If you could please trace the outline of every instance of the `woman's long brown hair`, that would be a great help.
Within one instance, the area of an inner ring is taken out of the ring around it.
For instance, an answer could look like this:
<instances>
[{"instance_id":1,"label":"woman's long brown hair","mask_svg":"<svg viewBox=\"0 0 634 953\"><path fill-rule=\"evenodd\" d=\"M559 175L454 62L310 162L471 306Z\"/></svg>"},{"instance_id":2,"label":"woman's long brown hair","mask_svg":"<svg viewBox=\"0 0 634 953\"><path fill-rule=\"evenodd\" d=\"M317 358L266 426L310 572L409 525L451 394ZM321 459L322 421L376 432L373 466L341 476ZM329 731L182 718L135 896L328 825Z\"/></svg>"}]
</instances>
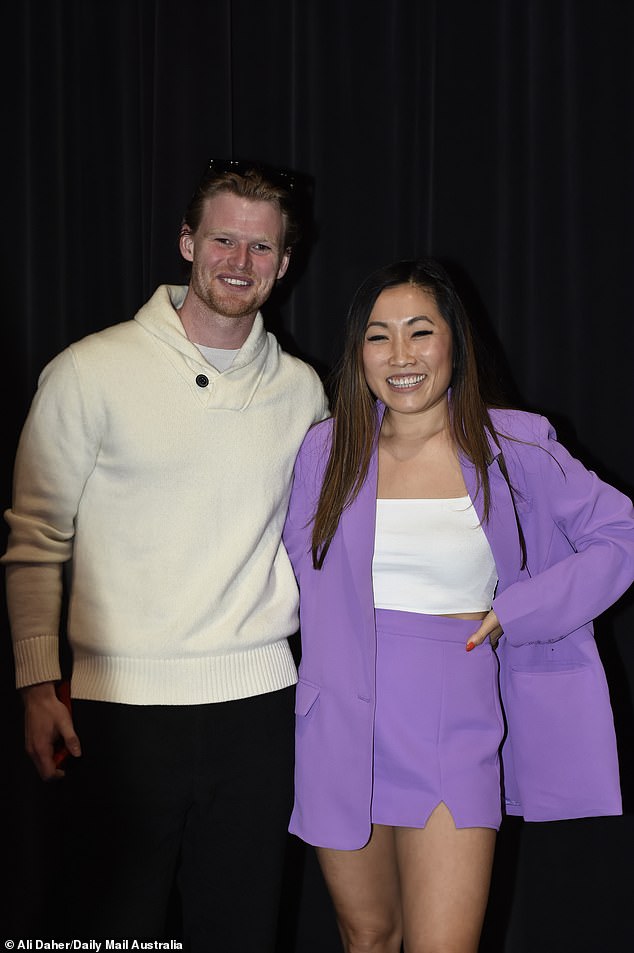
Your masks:
<instances>
[{"instance_id":1,"label":"woman's long brown hair","mask_svg":"<svg viewBox=\"0 0 634 953\"><path fill-rule=\"evenodd\" d=\"M343 353L335 374L334 383L332 442L314 520L312 538L312 558L315 569L321 568L339 523L343 510L353 502L366 480L379 429L377 401L368 388L363 371L362 354L365 333L370 314L380 293L388 288L408 284L421 288L432 296L452 335L453 351L453 372L451 385L450 426L455 445L474 464L478 489L482 489L484 518L488 518L491 500L487 467L492 458L487 433L498 443L485 400L482 396L470 322L455 287L442 265L431 258L396 262L373 272L359 287L349 308Z\"/></svg>"}]
</instances>

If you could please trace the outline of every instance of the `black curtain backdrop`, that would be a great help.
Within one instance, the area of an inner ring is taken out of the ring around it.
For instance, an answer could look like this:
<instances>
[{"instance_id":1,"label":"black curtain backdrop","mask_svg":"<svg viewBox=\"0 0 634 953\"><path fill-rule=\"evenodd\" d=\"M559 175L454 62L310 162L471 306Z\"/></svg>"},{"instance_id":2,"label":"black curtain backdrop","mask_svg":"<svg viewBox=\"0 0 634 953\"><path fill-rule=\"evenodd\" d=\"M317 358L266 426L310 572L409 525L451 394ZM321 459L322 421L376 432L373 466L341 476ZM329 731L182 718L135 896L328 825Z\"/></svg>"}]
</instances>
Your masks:
<instances>
[{"instance_id":1,"label":"black curtain backdrop","mask_svg":"<svg viewBox=\"0 0 634 953\"><path fill-rule=\"evenodd\" d=\"M342 320L355 286L370 269L399 257L432 254L444 260L458 282L513 403L548 414L564 442L603 477L632 495L634 487L632 332L634 265L634 3L626 0L302 0L15 0L2 16L3 169L2 288L2 507L9 506L12 463L18 435L44 363L73 339L130 317L158 284L183 279L176 241L181 214L208 157L252 157L298 170L311 186L315 229L265 314L284 344L326 373L338 355ZM626 816L539 825L507 820L501 832L482 953L625 953L632 948L631 867L634 838L634 604L630 593L597 622L598 644L608 672L622 763ZM59 785L41 785L22 753L21 709L14 687L8 632L0 644L5 746L2 822L8 887L2 888L2 937L67 937L72 898L50 892L48 879L62 832L55 823ZM336 953L340 948L329 901L312 853L289 836L289 870L278 953Z\"/></svg>"}]
</instances>

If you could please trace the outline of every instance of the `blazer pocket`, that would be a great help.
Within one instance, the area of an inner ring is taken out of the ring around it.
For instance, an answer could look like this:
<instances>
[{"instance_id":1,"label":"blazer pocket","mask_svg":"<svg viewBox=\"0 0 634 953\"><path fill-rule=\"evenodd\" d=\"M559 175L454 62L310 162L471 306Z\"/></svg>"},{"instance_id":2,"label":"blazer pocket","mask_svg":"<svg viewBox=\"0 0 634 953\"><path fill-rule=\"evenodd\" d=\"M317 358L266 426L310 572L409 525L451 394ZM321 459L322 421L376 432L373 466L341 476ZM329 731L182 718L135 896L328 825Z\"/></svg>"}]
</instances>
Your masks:
<instances>
[{"instance_id":1,"label":"blazer pocket","mask_svg":"<svg viewBox=\"0 0 634 953\"><path fill-rule=\"evenodd\" d=\"M300 677L296 686L295 707L295 714L301 716L306 716L309 712L319 697L320 692L320 688L316 685Z\"/></svg>"},{"instance_id":2,"label":"blazer pocket","mask_svg":"<svg viewBox=\"0 0 634 953\"><path fill-rule=\"evenodd\" d=\"M555 664L546 663L510 669L507 685L506 710L514 765L526 820L535 820L600 813L605 780L613 775L615 765L612 715L604 683L590 663L563 662Z\"/></svg>"}]
</instances>

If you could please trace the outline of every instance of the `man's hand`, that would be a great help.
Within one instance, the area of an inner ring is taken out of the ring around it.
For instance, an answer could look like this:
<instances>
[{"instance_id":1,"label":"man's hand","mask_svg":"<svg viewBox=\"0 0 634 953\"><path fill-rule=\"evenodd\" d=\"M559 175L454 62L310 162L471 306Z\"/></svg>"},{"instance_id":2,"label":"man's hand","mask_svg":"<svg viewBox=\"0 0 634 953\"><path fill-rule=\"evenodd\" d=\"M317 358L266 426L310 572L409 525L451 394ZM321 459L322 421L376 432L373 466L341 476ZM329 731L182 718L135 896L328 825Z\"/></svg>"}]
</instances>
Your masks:
<instances>
[{"instance_id":1,"label":"man's hand","mask_svg":"<svg viewBox=\"0 0 634 953\"><path fill-rule=\"evenodd\" d=\"M64 772L58 765L56 759L56 749L61 741L73 757L81 756L80 742L75 732L69 708L58 698L53 681L22 688L21 693L25 708L25 747L42 779L49 780L64 777Z\"/></svg>"}]
</instances>

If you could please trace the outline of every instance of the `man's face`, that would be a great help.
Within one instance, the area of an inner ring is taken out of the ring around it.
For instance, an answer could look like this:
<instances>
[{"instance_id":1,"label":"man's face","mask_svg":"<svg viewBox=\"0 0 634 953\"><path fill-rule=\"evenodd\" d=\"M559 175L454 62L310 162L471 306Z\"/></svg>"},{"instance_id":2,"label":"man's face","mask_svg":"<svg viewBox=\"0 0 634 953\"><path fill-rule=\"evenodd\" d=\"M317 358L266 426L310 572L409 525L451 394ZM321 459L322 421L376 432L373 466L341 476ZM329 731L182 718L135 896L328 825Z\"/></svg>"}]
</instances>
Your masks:
<instances>
[{"instance_id":1,"label":"man's face","mask_svg":"<svg viewBox=\"0 0 634 953\"><path fill-rule=\"evenodd\" d=\"M228 192L221 192L207 200L199 227L195 233L186 232L181 236L180 249L184 258L192 263L190 286L195 295L215 314L224 317L242 318L253 316L270 295L276 281L284 275L288 267L290 252L284 248L284 223L281 211L271 202L249 200Z\"/></svg>"}]
</instances>

